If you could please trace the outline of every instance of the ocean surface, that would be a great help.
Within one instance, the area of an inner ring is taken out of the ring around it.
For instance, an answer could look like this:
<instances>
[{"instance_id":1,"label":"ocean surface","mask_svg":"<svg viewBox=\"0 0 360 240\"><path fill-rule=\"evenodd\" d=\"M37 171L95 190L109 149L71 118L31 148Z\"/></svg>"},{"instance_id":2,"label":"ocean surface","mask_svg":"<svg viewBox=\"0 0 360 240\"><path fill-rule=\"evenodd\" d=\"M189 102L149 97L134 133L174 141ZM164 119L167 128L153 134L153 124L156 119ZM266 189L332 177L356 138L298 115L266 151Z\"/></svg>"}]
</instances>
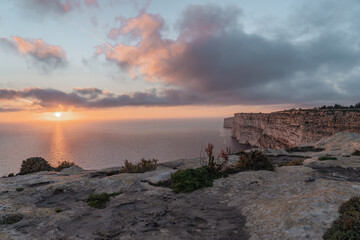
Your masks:
<instances>
[{"instance_id":1,"label":"ocean surface","mask_svg":"<svg viewBox=\"0 0 360 240\"><path fill-rule=\"evenodd\" d=\"M238 144L231 136L230 129L223 129L223 119L186 119L172 120L144 120L101 122L86 123L82 122L53 122L37 124L0 124L0 176L19 172L22 161L29 157L39 156L44 158L55 166L61 161L72 161L85 169L98 169L121 166L125 159L136 163L141 157L148 158L156 158L160 162L199 157L202 145L212 142L215 146L216 153L222 148L228 146L237 151L245 149L245 146Z\"/></svg>"}]
</instances>

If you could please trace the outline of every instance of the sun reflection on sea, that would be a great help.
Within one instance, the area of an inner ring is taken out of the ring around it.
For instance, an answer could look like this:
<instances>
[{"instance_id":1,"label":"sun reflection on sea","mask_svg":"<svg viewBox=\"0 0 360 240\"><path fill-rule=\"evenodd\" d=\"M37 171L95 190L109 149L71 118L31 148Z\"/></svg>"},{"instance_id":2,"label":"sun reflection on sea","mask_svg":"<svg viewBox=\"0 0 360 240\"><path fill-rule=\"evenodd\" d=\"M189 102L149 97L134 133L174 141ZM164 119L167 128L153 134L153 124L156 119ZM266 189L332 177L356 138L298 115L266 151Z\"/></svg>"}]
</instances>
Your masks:
<instances>
[{"instance_id":1,"label":"sun reflection on sea","mask_svg":"<svg viewBox=\"0 0 360 240\"><path fill-rule=\"evenodd\" d=\"M63 130L61 124L56 124L55 127L54 132L51 138L49 153L49 157L50 163L53 166L57 166L60 162L65 161L69 161L67 151L68 153L68 148L66 142L66 141Z\"/></svg>"}]
</instances>

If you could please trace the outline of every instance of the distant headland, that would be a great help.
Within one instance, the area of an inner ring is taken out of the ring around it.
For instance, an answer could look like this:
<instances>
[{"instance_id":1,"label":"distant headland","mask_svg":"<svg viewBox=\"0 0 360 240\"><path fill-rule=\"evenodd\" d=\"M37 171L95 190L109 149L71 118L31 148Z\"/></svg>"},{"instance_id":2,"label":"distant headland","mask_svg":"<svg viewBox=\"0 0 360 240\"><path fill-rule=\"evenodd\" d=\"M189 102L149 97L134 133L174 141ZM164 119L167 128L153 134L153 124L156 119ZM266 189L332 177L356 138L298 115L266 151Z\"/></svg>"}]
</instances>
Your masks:
<instances>
[{"instance_id":1,"label":"distant headland","mask_svg":"<svg viewBox=\"0 0 360 240\"><path fill-rule=\"evenodd\" d=\"M323 137L330 136L339 132L351 132L360 133L360 103L349 106L343 106L336 104L333 106L325 106L308 109L293 109L269 113L235 113L234 117L224 118L224 128L232 128L232 136L237 139L240 143L247 144L254 146L269 148L276 148L293 147L305 143L317 141Z\"/></svg>"}]
</instances>

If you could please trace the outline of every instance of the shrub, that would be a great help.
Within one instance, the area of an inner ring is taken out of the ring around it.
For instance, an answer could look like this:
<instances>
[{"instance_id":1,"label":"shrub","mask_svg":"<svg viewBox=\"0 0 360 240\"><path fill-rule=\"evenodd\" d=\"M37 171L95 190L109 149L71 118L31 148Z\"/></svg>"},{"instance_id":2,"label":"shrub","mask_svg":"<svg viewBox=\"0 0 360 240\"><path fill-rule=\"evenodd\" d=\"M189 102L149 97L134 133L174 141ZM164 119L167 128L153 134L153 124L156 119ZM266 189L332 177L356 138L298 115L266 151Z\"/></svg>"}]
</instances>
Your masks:
<instances>
[{"instance_id":1,"label":"shrub","mask_svg":"<svg viewBox=\"0 0 360 240\"><path fill-rule=\"evenodd\" d=\"M21 175L38 172L43 171L52 171L53 169L48 162L44 159L40 157L32 157L23 161L21 167L20 172L19 174Z\"/></svg>"},{"instance_id":2,"label":"shrub","mask_svg":"<svg viewBox=\"0 0 360 240\"><path fill-rule=\"evenodd\" d=\"M331 227L327 230L323 236L323 240L335 240L339 239L354 240L360 239L360 196L355 196L340 206L339 211L340 215L338 219L333 222Z\"/></svg>"},{"instance_id":3,"label":"shrub","mask_svg":"<svg viewBox=\"0 0 360 240\"><path fill-rule=\"evenodd\" d=\"M25 189L21 187L20 188L16 188L16 191L21 192Z\"/></svg>"},{"instance_id":4,"label":"shrub","mask_svg":"<svg viewBox=\"0 0 360 240\"><path fill-rule=\"evenodd\" d=\"M274 166L270 161L262 152L258 151L252 151L248 153L243 153L240 157L238 162L236 163L234 167L240 171L251 170L265 170L274 171Z\"/></svg>"},{"instance_id":5,"label":"shrub","mask_svg":"<svg viewBox=\"0 0 360 240\"><path fill-rule=\"evenodd\" d=\"M358 150L355 151L350 155L355 156L360 156L360 151Z\"/></svg>"},{"instance_id":6,"label":"shrub","mask_svg":"<svg viewBox=\"0 0 360 240\"><path fill-rule=\"evenodd\" d=\"M149 171L155 170L157 166L157 161L156 159L152 159L146 160L143 158L138 163L134 164L130 162L127 160L125 160L124 164L125 165L121 167L120 172L121 173L143 173Z\"/></svg>"},{"instance_id":7,"label":"shrub","mask_svg":"<svg viewBox=\"0 0 360 240\"><path fill-rule=\"evenodd\" d=\"M8 173L8 177L14 177L14 173L10 173L9 175Z\"/></svg>"},{"instance_id":8,"label":"shrub","mask_svg":"<svg viewBox=\"0 0 360 240\"><path fill-rule=\"evenodd\" d=\"M56 207L55 210L56 213L59 213L64 211L62 208L58 207Z\"/></svg>"},{"instance_id":9,"label":"shrub","mask_svg":"<svg viewBox=\"0 0 360 240\"><path fill-rule=\"evenodd\" d=\"M324 150L325 149L320 148L316 148L312 146L307 146L303 147L298 147L286 148L285 150L290 153L295 152L320 152Z\"/></svg>"},{"instance_id":10,"label":"shrub","mask_svg":"<svg viewBox=\"0 0 360 240\"><path fill-rule=\"evenodd\" d=\"M122 193L121 191L119 192L115 192L110 194L108 193L93 194L89 195L89 196L86 201L90 207L95 208L105 208L107 203L110 199L110 197L113 197L118 195Z\"/></svg>"},{"instance_id":11,"label":"shrub","mask_svg":"<svg viewBox=\"0 0 360 240\"><path fill-rule=\"evenodd\" d=\"M60 187L56 188L55 188L53 192L55 194L57 194L64 193L64 189Z\"/></svg>"},{"instance_id":12,"label":"shrub","mask_svg":"<svg viewBox=\"0 0 360 240\"><path fill-rule=\"evenodd\" d=\"M228 147L224 150L222 149L218 155L217 162L213 153L214 146L212 143L208 143L208 145L204 148L202 147L200 155L200 164L203 166L207 166L209 170L215 173L222 172L225 168L228 161L228 156L234 152ZM206 153L207 157L204 156ZM222 159L222 161L219 160Z\"/></svg>"},{"instance_id":13,"label":"shrub","mask_svg":"<svg viewBox=\"0 0 360 240\"><path fill-rule=\"evenodd\" d=\"M304 160L298 159L296 159L286 163L282 163L276 164L279 166L277 167L288 166L299 166L303 165Z\"/></svg>"},{"instance_id":14,"label":"shrub","mask_svg":"<svg viewBox=\"0 0 360 240\"><path fill-rule=\"evenodd\" d=\"M62 171L64 169L74 166L76 166L74 162L62 161L63 162L59 163L58 167L55 168L55 171Z\"/></svg>"},{"instance_id":15,"label":"shrub","mask_svg":"<svg viewBox=\"0 0 360 240\"><path fill-rule=\"evenodd\" d=\"M332 160L337 160L337 158L335 157L327 156L323 156L318 158L319 161Z\"/></svg>"},{"instance_id":16,"label":"shrub","mask_svg":"<svg viewBox=\"0 0 360 240\"><path fill-rule=\"evenodd\" d=\"M24 217L20 214L11 214L4 216L0 221L0 225L5 224L13 224L22 220L23 218Z\"/></svg>"},{"instance_id":17,"label":"shrub","mask_svg":"<svg viewBox=\"0 0 360 240\"><path fill-rule=\"evenodd\" d=\"M225 176L220 173L216 173L211 170L206 166L204 166L199 168L193 169L179 170L171 174L171 182L170 187L173 191L177 193L182 192L189 193L197 189L213 186L213 181L218 178Z\"/></svg>"}]
</instances>

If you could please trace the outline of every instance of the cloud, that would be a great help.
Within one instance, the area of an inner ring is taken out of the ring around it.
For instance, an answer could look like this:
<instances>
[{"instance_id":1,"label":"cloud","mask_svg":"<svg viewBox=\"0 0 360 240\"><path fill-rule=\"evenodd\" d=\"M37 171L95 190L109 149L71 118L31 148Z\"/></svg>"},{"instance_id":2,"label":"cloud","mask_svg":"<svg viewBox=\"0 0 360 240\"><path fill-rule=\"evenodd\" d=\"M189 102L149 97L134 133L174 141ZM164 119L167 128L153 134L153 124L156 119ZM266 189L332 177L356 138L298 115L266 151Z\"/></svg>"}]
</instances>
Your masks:
<instances>
[{"instance_id":1,"label":"cloud","mask_svg":"<svg viewBox=\"0 0 360 240\"><path fill-rule=\"evenodd\" d=\"M87 96L91 99L93 99L97 98L102 95L107 96L113 96L113 94L108 91L96 88L74 88L74 92L78 94L83 96Z\"/></svg>"},{"instance_id":2,"label":"cloud","mask_svg":"<svg viewBox=\"0 0 360 240\"><path fill-rule=\"evenodd\" d=\"M0 113L3 112L14 112L21 111L21 109L11 108L4 108L0 107Z\"/></svg>"},{"instance_id":3,"label":"cloud","mask_svg":"<svg viewBox=\"0 0 360 240\"><path fill-rule=\"evenodd\" d=\"M62 15L72 11L75 9L79 9L83 6L91 7L94 6L98 7L99 6L97 0L50 0L52 1L46 0L16 0L16 1L21 8L27 11L43 15L50 14Z\"/></svg>"},{"instance_id":4,"label":"cloud","mask_svg":"<svg viewBox=\"0 0 360 240\"><path fill-rule=\"evenodd\" d=\"M65 110L70 108L83 109L106 108L130 106L166 106L185 105L193 103L197 99L200 101L197 96L192 96L175 89L167 89L161 90L151 89L147 91L139 92L133 92L125 94L116 95L107 91L96 88L75 88L72 92L68 93L58 90L50 88L26 88L21 90L9 89L0 89L0 101L11 101L15 102L21 100L31 103L31 109L42 110L55 110L60 108Z\"/></svg>"},{"instance_id":5,"label":"cloud","mask_svg":"<svg viewBox=\"0 0 360 240\"><path fill-rule=\"evenodd\" d=\"M97 6L98 7L99 6L97 0L85 0L85 4L89 6Z\"/></svg>"},{"instance_id":6,"label":"cloud","mask_svg":"<svg viewBox=\"0 0 360 240\"><path fill-rule=\"evenodd\" d=\"M162 33L166 22L158 15L144 13L135 18L127 19L122 26L109 32L109 38L115 39L119 36L128 36L135 40L135 44L131 45L121 43L114 45L112 49L105 45L97 47L96 54L105 56L107 61L115 63L120 69L128 71L132 75L140 74L148 81L157 81L176 88L190 95L197 95L205 102L213 104L262 104L337 101L353 101L359 97L353 90L354 84L360 88L360 83L353 83L354 75L360 77L359 71L360 65L359 31L349 24L350 18L345 13L340 16L328 13L326 20L319 20L314 16L323 14L323 8L327 11L341 9L341 3L334 1L327 7L327 1L322 1L314 7L308 5L306 10L315 13L301 21L294 19L287 30L292 33L285 37L281 35L269 38L260 34L250 34L244 31L241 21L242 11L233 6L223 7L212 5L192 5L186 8L177 23L178 36L175 40L163 38ZM349 31L335 31L329 26L325 26L328 19L338 22L337 26L347 26ZM297 28L315 29L311 34L304 35L304 29L300 33L290 27L297 21ZM358 16L360 11L352 9L354 16ZM320 32L314 31L323 25ZM350 79L349 72L353 73Z\"/></svg>"},{"instance_id":7,"label":"cloud","mask_svg":"<svg viewBox=\"0 0 360 240\"><path fill-rule=\"evenodd\" d=\"M12 36L11 39L4 38L0 38L0 44L16 52L26 58L30 58L43 72L47 72L66 65L66 54L64 50L59 46L51 45L47 43L41 39L26 39L16 36Z\"/></svg>"}]
</instances>

